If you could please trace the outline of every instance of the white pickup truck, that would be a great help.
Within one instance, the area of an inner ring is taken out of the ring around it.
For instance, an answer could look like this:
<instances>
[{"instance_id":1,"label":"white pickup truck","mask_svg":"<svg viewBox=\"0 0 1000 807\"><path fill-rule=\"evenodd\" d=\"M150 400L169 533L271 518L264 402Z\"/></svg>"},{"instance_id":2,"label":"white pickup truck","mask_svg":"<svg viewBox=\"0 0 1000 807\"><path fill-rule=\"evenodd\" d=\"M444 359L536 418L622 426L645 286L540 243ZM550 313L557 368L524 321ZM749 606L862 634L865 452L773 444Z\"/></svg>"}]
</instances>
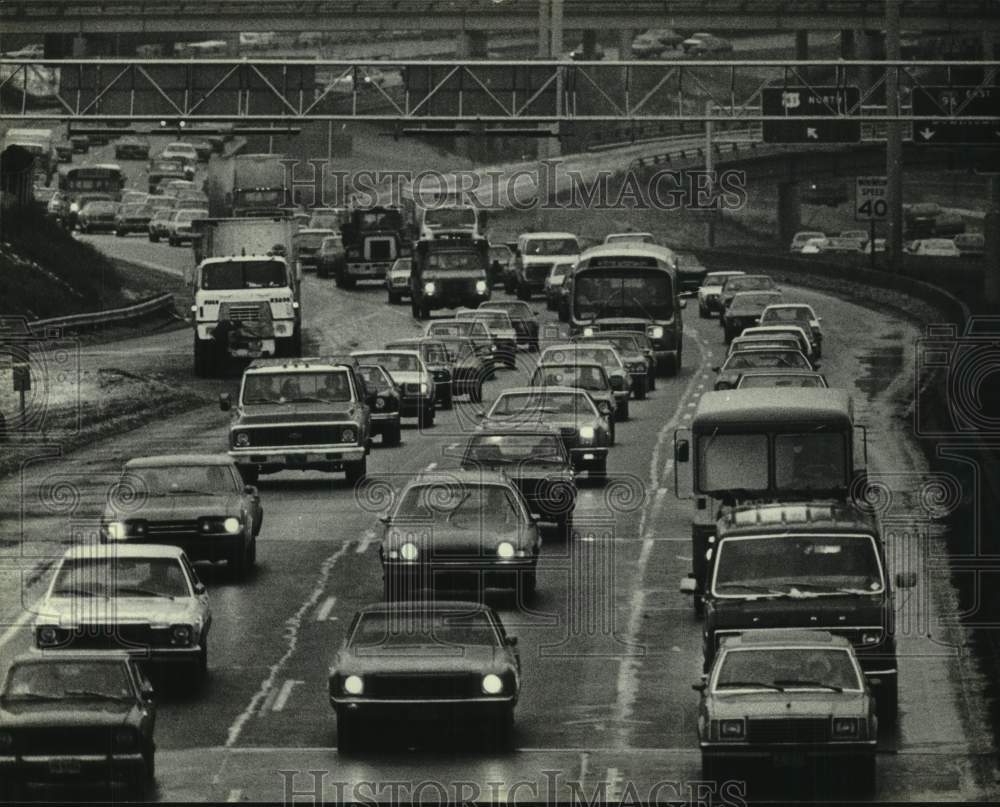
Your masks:
<instances>
[{"instance_id":1,"label":"white pickup truck","mask_svg":"<svg viewBox=\"0 0 1000 807\"><path fill-rule=\"evenodd\" d=\"M293 357L301 355L300 269L294 247L295 221L286 218L264 219L204 219L194 223L196 234L193 243L196 264L187 276L193 292L192 316L194 327L194 373L200 377L213 375L227 358Z\"/></svg>"}]
</instances>

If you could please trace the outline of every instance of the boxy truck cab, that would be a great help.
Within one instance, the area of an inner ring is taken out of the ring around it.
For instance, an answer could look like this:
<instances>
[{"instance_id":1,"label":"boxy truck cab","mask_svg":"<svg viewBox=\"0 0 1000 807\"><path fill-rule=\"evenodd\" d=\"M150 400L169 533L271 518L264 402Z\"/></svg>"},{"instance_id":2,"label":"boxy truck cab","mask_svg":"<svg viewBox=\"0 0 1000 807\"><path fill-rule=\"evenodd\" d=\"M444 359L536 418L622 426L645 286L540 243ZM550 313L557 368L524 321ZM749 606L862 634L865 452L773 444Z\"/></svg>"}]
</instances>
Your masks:
<instances>
[{"instance_id":1,"label":"boxy truck cab","mask_svg":"<svg viewBox=\"0 0 1000 807\"><path fill-rule=\"evenodd\" d=\"M724 512L707 542L703 640L704 670L709 671L723 640L749 630L798 629L827 631L850 641L873 690L882 719L890 724L895 718L897 699L894 588L907 588L916 584L916 572L889 574L881 527L874 515L853 504L829 500L742 505Z\"/></svg>"},{"instance_id":2,"label":"boxy truck cab","mask_svg":"<svg viewBox=\"0 0 1000 807\"><path fill-rule=\"evenodd\" d=\"M245 339L241 341L230 339L229 356L250 358L299 356L301 352L300 268L294 250L294 235L298 225L288 219L239 218L235 219L204 219L194 222L193 247L196 265L186 276L193 292L194 346L195 373L199 376L212 375L217 346L213 338L216 327L224 321L237 324Z\"/></svg>"},{"instance_id":3,"label":"boxy truck cab","mask_svg":"<svg viewBox=\"0 0 1000 807\"><path fill-rule=\"evenodd\" d=\"M718 520L734 508L751 503L826 500L846 502L852 492L862 492L867 472L855 466L855 431L860 430L866 459L866 432L854 424L852 399L844 390L812 388L775 388L714 391L703 393L689 427L679 428L674 435L675 491L679 498L679 478L682 467L690 467L694 505L692 527L692 571L682 583L682 590L693 595L695 611L702 614L708 573L709 538L716 534Z\"/></svg>"}]
</instances>

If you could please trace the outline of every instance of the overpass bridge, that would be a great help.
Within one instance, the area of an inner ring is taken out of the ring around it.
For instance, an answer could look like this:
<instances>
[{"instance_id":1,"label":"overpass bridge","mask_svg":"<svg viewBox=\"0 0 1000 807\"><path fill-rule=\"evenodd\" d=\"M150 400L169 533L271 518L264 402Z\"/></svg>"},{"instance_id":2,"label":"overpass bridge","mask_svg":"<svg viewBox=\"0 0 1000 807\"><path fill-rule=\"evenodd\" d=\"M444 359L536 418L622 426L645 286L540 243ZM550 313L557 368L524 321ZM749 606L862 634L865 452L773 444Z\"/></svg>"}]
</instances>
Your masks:
<instances>
[{"instance_id":1,"label":"overpass bridge","mask_svg":"<svg viewBox=\"0 0 1000 807\"><path fill-rule=\"evenodd\" d=\"M188 32L211 35L265 31L280 32L406 30L436 32L533 32L539 27L539 0L308 0L55 0L4 0L0 5L0 25L6 34L48 34L169 33ZM566 29L589 30L667 28L751 31L804 31L879 30L884 27L884 0L630 0L563 0L563 24ZM995 0L899 0L902 29L909 31L981 32L985 30L1000 31L1000 4Z\"/></svg>"}]
</instances>

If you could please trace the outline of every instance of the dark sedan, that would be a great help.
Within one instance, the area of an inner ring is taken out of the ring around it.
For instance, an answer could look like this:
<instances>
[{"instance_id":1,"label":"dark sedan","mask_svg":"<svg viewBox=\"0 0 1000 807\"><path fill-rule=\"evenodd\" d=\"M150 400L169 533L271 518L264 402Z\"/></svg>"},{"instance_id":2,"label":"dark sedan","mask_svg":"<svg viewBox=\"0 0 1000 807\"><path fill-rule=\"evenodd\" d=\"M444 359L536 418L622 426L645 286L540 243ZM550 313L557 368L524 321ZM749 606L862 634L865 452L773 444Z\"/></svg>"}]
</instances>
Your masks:
<instances>
[{"instance_id":1,"label":"dark sedan","mask_svg":"<svg viewBox=\"0 0 1000 807\"><path fill-rule=\"evenodd\" d=\"M148 159L149 155L150 147L148 140L133 136L125 136L116 141L114 148L115 159Z\"/></svg>"},{"instance_id":2,"label":"dark sedan","mask_svg":"<svg viewBox=\"0 0 1000 807\"><path fill-rule=\"evenodd\" d=\"M548 364L537 366L530 380L531 387L570 387L584 390L594 402L599 412L610 419L610 444L614 445L616 432L615 423L619 418L616 406L616 398L611 383L603 366L595 363L587 364L586 363Z\"/></svg>"},{"instance_id":3,"label":"dark sedan","mask_svg":"<svg viewBox=\"0 0 1000 807\"><path fill-rule=\"evenodd\" d=\"M357 612L329 672L328 689L330 702L336 713L338 754L349 755L361 744L363 731L380 718L394 734L406 724L435 720L452 726L458 717L472 721L478 730L488 720L497 746L508 749L513 739L514 710L519 696L521 664L514 637L508 636L498 614L490 607L471 602L403 602L370 605Z\"/></svg>"},{"instance_id":4,"label":"dark sedan","mask_svg":"<svg viewBox=\"0 0 1000 807\"><path fill-rule=\"evenodd\" d=\"M400 391L387 371L379 365L359 365L358 370L367 390L366 402L370 410L370 426L372 436L381 435L383 446L394 446L399 445L401 437L400 412Z\"/></svg>"},{"instance_id":5,"label":"dark sedan","mask_svg":"<svg viewBox=\"0 0 1000 807\"><path fill-rule=\"evenodd\" d=\"M755 326L764 309L773 304L782 302L782 295L780 291L748 291L735 294L724 309L721 319L725 342L729 343L746 328Z\"/></svg>"},{"instance_id":6,"label":"dark sedan","mask_svg":"<svg viewBox=\"0 0 1000 807\"><path fill-rule=\"evenodd\" d=\"M141 799L155 776L155 752L154 733L156 713L152 686L126 652L87 653L66 651L55 654L29 653L16 658L9 668L0 695L0 796L6 801L17 801L23 784L39 782L74 786L83 781L125 781L136 799Z\"/></svg>"},{"instance_id":7,"label":"dark sedan","mask_svg":"<svg viewBox=\"0 0 1000 807\"><path fill-rule=\"evenodd\" d=\"M497 430L545 425L558 430L565 448L569 452L573 468L578 471L588 471L592 478L602 480L606 477L608 449L613 443L614 424L610 414L599 409L588 393L580 389L567 387L548 386L542 389L536 387L506 389L495 401L489 412L484 415L483 429Z\"/></svg>"},{"instance_id":8,"label":"dark sedan","mask_svg":"<svg viewBox=\"0 0 1000 807\"><path fill-rule=\"evenodd\" d=\"M542 520L556 523L561 534L565 535L571 521L576 499L573 465L557 428L551 426L529 425L523 427L485 426L482 431L469 437L464 450L461 466L465 471L480 469L504 472L513 480L524 497L533 515Z\"/></svg>"},{"instance_id":9,"label":"dark sedan","mask_svg":"<svg viewBox=\"0 0 1000 807\"><path fill-rule=\"evenodd\" d=\"M653 389L655 374L655 356L652 349L644 350L638 334L631 332L601 332L596 335L585 337L577 337L575 341L582 344L595 343L607 343L614 347L628 371L632 395L638 400L645 399L648 391ZM643 333L642 337L648 339Z\"/></svg>"},{"instance_id":10,"label":"dark sedan","mask_svg":"<svg viewBox=\"0 0 1000 807\"><path fill-rule=\"evenodd\" d=\"M780 291L770 276L766 275L746 275L734 275L726 278L721 288L720 297L721 310L723 314L732 301L734 295L740 292L759 291Z\"/></svg>"},{"instance_id":11,"label":"dark sedan","mask_svg":"<svg viewBox=\"0 0 1000 807\"><path fill-rule=\"evenodd\" d=\"M241 578L247 575L256 562L256 537L260 530L263 514L257 488L243 484L242 478L231 458L226 455L167 455L132 459L126 463L122 477L112 490L102 522L101 535L102 543L153 543L180 547L193 560L213 561L226 560L236 576Z\"/></svg>"},{"instance_id":12,"label":"dark sedan","mask_svg":"<svg viewBox=\"0 0 1000 807\"><path fill-rule=\"evenodd\" d=\"M713 368L718 374L714 387L715 390L735 389L742 373L750 369L767 369L777 371L789 369L813 372L815 369L801 352L788 349L775 349L763 348L759 349L738 351L730 355L722 366L717 366Z\"/></svg>"},{"instance_id":13,"label":"dark sedan","mask_svg":"<svg viewBox=\"0 0 1000 807\"><path fill-rule=\"evenodd\" d=\"M483 382L493 375L492 361L480 355L471 339L459 336L436 336L431 338L435 342L443 345L447 352L452 381L452 395L468 395L471 403L478 403L482 402Z\"/></svg>"},{"instance_id":14,"label":"dark sedan","mask_svg":"<svg viewBox=\"0 0 1000 807\"><path fill-rule=\"evenodd\" d=\"M178 160L156 159L150 161L147 176L149 193L160 193L160 186L171 180L179 179L184 180L189 179L183 163Z\"/></svg>"},{"instance_id":15,"label":"dark sedan","mask_svg":"<svg viewBox=\"0 0 1000 807\"><path fill-rule=\"evenodd\" d=\"M115 232L117 236L122 237L134 232L147 233L154 211L152 205L139 203L140 204L125 204L119 209L115 219Z\"/></svg>"},{"instance_id":16,"label":"dark sedan","mask_svg":"<svg viewBox=\"0 0 1000 807\"><path fill-rule=\"evenodd\" d=\"M477 591L496 586L519 589L524 603L531 602L536 584L536 568L541 545L540 533L518 489L506 475L500 473L454 471L423 474L406 486L391 514L382 520L383 532L379 551L383 569L386 600L411 599L407 594L440 588L451 582Z\"/></svg>"},{"instance_id":17,"label":"dark sedan","mask_svg":"<svg viewBox=\"0 0 1000 807\"><path fill-rule=\"evenodd\" d=\"M108 232L115 230L116 216L116 205L110 201L91 201L82 206L77 217L77 228L83 233L103 231Z\"/></svg>"}]
</instances>

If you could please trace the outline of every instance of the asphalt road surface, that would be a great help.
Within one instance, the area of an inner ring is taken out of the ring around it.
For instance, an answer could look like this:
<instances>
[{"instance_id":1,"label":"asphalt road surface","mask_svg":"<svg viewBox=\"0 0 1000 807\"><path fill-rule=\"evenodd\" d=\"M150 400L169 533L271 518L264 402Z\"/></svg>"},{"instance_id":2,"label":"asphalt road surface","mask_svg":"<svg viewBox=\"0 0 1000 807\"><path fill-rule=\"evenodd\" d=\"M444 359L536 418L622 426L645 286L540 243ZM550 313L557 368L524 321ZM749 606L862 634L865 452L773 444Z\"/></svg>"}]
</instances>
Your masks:
<instances>
[{"instance_id":1,"label":"asphalt road surface","mask_svg":"<svg viewBox=\"0 0 1000 807\"><path fill-rule=\"evenodd\" d=\"M197 694L163 683L159 697L157 779L150 800L278 800L296 791L321 793L324 799L537 800L547 798L705 799L696 734L697 695L689 688L701 672L700 625L677 585L690 565L690 501L674 497L673 431L687 423L725 351L718 322L698 319L695 305L685 311L685 367L678 378L663 380L645 402L633 402L631 421L619 425L606 488L582 481L573 537L568 542L546 531L536 598L530 609L509 598L489 597L520 644L524 684L516 713L515 752L501 753L477 746L475 734L409 724L386 728L371 751L350 760L339 758L326 686L327 668L358 605L380 599L382 587L374 527L386 504L358 494L339 475L288 472L260 478L264 515L256 571L245 583L230 581L224 567L201 566L213 609L208 682ZM880 738L877 800L996 799L997 792L980 686L955 627L944 618L953 596L946 576L925 572L917 588L899 597L900 719L897 730ZM46 581L46 567L75 532L92 529L107 484L125 459L140 454L225 451L228 415L207 407L97 444L66 457L42 460L0 483L0 501L8 502L0 563L0 670L30 645L29 621ZM908 379L917 328L894 315L809 291L786 289L787 297L812 303L825 320L824 370L832 385L850 389L869 432L869 465L874 475L890 478L904 503L925 467L893 405ZM305 280L303 317L308 352L371 346L420 331L407 306L387 306L383 289L371 285L349 293L310 275ZM400 448L373 448L368 475L397 485L421 469L454 465L450 451L476 423L464 401L429 429L405 428ZM193 380L190 332L184 329L88 350L110 365L153 367L204 392L236 391L237 379ZM89 236L115 255L180 271L191 259L190 249L150 244L139 237ZM889 538L890 566L914 551L934 551L941 538L931 530ZM503 370L484 392L488 401L502 388L526 382L532 359L522 354L517 370ZM826 798L832 784L807 781L789 784L779 795L808 800ZM715 803L738 802L741 785L735 782ZM38 797L68 797L57 791L39 790Z\"/></svg>"}]
</instances>

